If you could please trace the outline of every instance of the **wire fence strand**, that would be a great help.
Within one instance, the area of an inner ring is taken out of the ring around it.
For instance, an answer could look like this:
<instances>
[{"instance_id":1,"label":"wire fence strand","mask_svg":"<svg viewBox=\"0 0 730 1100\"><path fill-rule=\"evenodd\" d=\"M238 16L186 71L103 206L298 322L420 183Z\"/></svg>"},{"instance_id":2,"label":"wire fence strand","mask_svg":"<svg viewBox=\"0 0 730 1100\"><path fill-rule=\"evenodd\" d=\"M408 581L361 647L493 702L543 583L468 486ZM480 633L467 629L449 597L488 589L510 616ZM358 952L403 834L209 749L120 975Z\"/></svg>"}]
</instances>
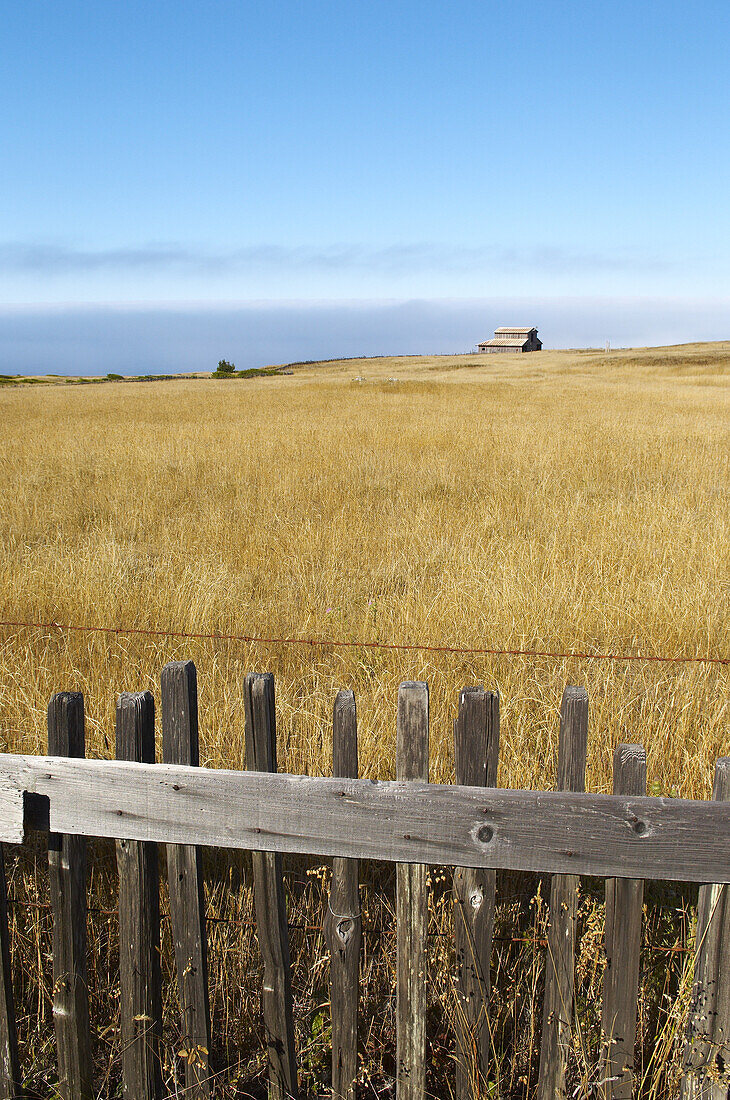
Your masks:
<instances>
[{"instance_id":1,"label":"wire fence strand","mask_svg":"<svg viewBox=\"0 0 730 1100\"><path fill-rule=\"evenodd\" d=\"M192 632L163 628L151 628L123 626L63 624L54 621L46 622L20 621L0 621L0 628L56 630L62 633L82 633L173 638L254 644L304 646L324 648L347 648L444 653L460 655L480 655L561 659L600 660L623 662L650 662L674 664L699 664L723 666L730 664L730 658L714 655L680 655L630 654L572 651L557 651L534 649L437 645L420 642L413 643L295 637L274 637L218 632Z\"/></svg>"}]
</instances>

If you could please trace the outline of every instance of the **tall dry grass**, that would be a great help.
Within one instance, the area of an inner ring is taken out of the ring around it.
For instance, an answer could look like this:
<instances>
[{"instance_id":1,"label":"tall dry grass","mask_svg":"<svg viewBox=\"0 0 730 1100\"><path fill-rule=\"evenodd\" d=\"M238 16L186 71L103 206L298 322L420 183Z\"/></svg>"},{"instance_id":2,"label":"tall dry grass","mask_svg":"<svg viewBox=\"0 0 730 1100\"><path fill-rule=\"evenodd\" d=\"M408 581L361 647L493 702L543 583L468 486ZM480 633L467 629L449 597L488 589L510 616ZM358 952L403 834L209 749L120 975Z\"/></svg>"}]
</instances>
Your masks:
<instances>
[{"instance_id":1,"label":"tall dry grass","mask_svg":"<svg viewBox=\"0 0 730 1100\"><path fill-rule=\"evenodd\" d=\"M543 353L539 356L342 362L259 380L16 387L1 389L0 618L253 635L657 655L728 654L729 347L710 345L639 352ZM427 679L431 688L431 778L452 780L451 724L459 687L476 681L499 689L502 699L501 786L549 787L555 772L558 703L565 682L586 684L591 700L588 788L608 790L612 747L620 740L641 740L647 748L650 790L707 798L715 758L728 750L728 667L380 651L7 628L0 630L0 749L43 751L46 702L56 689L84 691L90 755L112 753L114 698L120 690L156 689L166 660L192 656L199 669L202 761L214 767L243 765L242 677L250 669L276 673L281 769L327 774L331 757L330 712L338 687L353 687L358 700L362 769L369 776L392 777L396 688L403 679ZM525 1087L512 1061L508 1096ZM224 1025L229 1058L241 1027ZM388 986L384 961L373 982L380 991Z\"/></svg>"}]
</instances>

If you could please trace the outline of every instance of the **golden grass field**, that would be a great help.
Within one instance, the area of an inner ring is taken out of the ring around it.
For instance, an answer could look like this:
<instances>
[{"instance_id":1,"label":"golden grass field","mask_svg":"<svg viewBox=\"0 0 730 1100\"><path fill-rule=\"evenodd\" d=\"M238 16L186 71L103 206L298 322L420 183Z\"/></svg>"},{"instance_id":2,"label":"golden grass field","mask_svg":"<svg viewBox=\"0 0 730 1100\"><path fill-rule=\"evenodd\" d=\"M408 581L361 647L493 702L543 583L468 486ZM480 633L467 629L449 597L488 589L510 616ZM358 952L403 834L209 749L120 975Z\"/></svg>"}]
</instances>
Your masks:
<instances>
[{"instance_id":1,"label":"golden grass field","mask_svg":"<svg viewBox=\"0 0 730 1100\"><path fill-rule=\"evenodd\" d=\"M678 656L729 656L730 343L627 351L365 360L296 367L291 375L256 379L19 386L1 388L0 619L408 644ZM0 627L0 750L44 751L46 706L52 691L77 689L85 693L89 755L112 754L115 697L120 690L159 689L160 670L167 660L191 656L197 664L201 709L201 761L212 766L243 766L242 678L251 669L276 675L280 770L327 774L331 767L330 712L338 687L353 687L357 697L362 773L393 777L397 684L405 679L426 679L431 688L431 780L453 780L452 725L459 687L476 682L500 689L502 704L500 786L551 787L555 777L559 699L566 682L586 685L591 701L588 789L609 790L612 749L618 741L641 741L647 749L650 792L709 797L714 759L729 752L728 665L642 663L305 646Z\"/></svg>"}]
</instances>

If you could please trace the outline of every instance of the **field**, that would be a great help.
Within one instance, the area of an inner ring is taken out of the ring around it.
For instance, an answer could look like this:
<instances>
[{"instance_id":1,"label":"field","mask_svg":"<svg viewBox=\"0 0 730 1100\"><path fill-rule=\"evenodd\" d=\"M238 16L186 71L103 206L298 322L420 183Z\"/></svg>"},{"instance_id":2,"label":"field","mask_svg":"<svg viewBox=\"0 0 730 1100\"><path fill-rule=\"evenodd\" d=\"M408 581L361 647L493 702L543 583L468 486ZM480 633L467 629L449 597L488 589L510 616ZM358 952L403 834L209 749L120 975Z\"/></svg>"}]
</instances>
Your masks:
<instances>
[{"instance_id":1,"label":"field","mask_svg":"<svg viewBox=\"0 0 730 1100\"><path fill-rule=\"evenodd\" d=\"M730 542L730 343L661 349L347 361L295 367L290 375L250 379L2 387L0 391L0 617L3 621L145 628L182 632L439 646L678 656L730 655L728 546ZM608 791L612 750L618 741L640 741L647 747L650 792L708 798L715 758L728 752L728 666L350 648L0 627L0 749L43 752L46 705L53 690L85 692L89 755L111 755L117 692L158 688L165 661L192 656L200 679L202 763L243 767L242 678L251 669L276 675L280 769L326 775L331 767L330 711L338 687L356 691L363 775L393 777L397 684L423 678L431 688L431 780L453 781L451 730L459 687L473 682L500 689L502 704L501 786L547 788L555 778L558 704L565 683L585 684L591 699L588 789ZM212 928L213 1001L221 1095L234 1097L257 1069L254 931L221 923ZM21 982L22 1032L33 1055L29 1086L43 1090L50 1058L47 912L21 906L45 901L43 880L19 864L13 877L15 936L29 963ZM522 1096L534 1080L534 1053L516 1025L534 1020L539 959L508 944L500 955L500 1066L496 1096ZM670 1096L675 1085L680 1021L662 1000L669 988L647 964L640 1024L644 1096ZM316 1089L325 1062L326 966L309 966L321 939L303 932L295 945L298 1005L307 1022L306 1080ZM391 1018L389 942L385 934L367 950L367 1011L381 1014L366 1040L363 1079L387 1081ZM92 937L102 1042L99 1071L115 1082L114 1005L101 1005L114 980L113 917L99 915ZM437 936L432 949L433 1091L446 1096L449 1078L448 968ZM211 857L209 911L220 918L251 918L244 860L226 887ZM599 895L585 906L581 998L600 990ZM301 924L315 923L326 869L292 867L292 910ZM691 895L677 893L649 921L664 947L687 940ZM386 923L393 890L372 871L371 916ZM433 928L448 927L447 895L433 884ZM576 1054L575 1080L587 1096L591 1051ZM666 981L687 992L680 955ZM242 990L234 1013L229 1002L232 985ZM111 885L98 882L99 897L111 897ZM503 932L514 916L505 900Z\"/></svg>"}]
</instances>

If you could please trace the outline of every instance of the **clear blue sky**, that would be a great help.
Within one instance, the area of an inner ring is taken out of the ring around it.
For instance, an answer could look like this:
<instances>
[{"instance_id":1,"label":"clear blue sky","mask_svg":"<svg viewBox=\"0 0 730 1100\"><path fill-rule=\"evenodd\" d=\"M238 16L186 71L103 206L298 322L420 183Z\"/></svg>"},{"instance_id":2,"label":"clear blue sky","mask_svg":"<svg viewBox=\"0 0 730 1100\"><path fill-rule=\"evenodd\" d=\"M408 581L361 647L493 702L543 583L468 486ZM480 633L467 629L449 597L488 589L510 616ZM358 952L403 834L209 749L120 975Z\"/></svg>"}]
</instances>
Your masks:
<instances>
[{"instance_id":1,"label":"clear blue sky","mask_svg":"<svg viewBox=\"0 0 730 1100\"><path fill-rule=\"evenodd\" d=\"M718 325L726 320L730 268L729 5L723 2L582 2L385 0L244 0L21 3L2 1L0 160L0 366L10 369L3 325L16 307L158 305L242 306L328 301L521 300L528 312L545 300L674 300L678 309L712 297ZM464 333L464 347L485 336L494 318L486 312L479 331Z\"/></svg>"}]
</instances>

